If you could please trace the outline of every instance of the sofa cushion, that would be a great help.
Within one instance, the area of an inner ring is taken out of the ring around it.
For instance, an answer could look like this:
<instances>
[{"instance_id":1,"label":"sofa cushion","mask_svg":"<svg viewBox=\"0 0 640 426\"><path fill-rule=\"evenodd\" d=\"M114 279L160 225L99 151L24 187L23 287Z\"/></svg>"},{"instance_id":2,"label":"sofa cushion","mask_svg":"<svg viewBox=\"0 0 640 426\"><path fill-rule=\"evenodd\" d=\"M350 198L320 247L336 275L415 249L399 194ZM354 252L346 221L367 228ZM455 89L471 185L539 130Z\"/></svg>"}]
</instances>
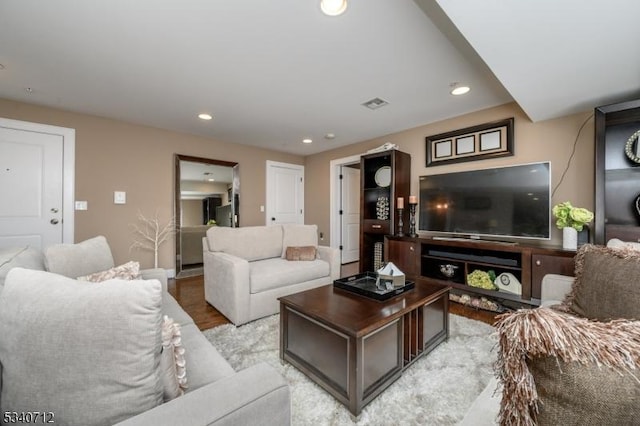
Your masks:
<instances>
[{"instance_id":1,"label":"sofa cushion","mask_svg":"<svg viewBox=\"0 0 640 426\"><path fill-rule=\"evenodd\" d=\"M56 423L71 425L98 425L113 424L162 404L162 389L159 377L159 367L161 347L161 284L156 280L131 282L114 280L94 285L46 272L15 268L8 273L4 290L0 295L0 361L3 367L3 379L0 397L3 410L19 412L35 411L54 412Z\"/></svg>"},{"instance_id":2,"label":"sofa cushion","mask_svg":"<svg viewBox=\"0 0 640 426\"><path fill-rule=\"evenodd\" d=\"M637 281L640 276L640 252L632 249L617 249L585 244L578 251L575 258L575 264L576 278L571 291L563 303L563 307L567 308L572 312L584 317L604 321L617 318L634 319L640 319L640 286Z\"/></svg>"},{"instance_id":3,"label":"sofa cushion","mask_svg":"<svg viewBox=\"0 0 640 426\"><path fill-rule=\"evenodd\" d=\"M279 258L274 258L250 263L250 292L253 294L294 284L297 284L323 277L329 277L330 273L330 268L328 263L322 260L317 259L312 261L289 261Z\"/></svg>"},{"instance_id":4,"label":"sofa cushion","mask_svg":"<svg viewBox=\"0 0 640 426\"><path fill-rule=\"evenodd\" d=\"M96 282L100 282L116 278L127 280L132 280L140 278L140 267L139 262L131 261L121 265L106 270L83 276L77 277L77 280L81 281Z\"/></svg>"},{"instance_id":5,"label":"sofa cushion","mask_svg":"<svg viewBox=\"0 0 640 426\"><path fill-rule=\"evenodd\" d=\"M234 370L231 366L205 337L195 324L188 324L181 327L181 331L182 343L186 350L185 355L186 364L188 368L189 386L185 391L188 393L208 384L229 376L235 374Z\"/></svg>"},{"instance_id":6,"label":"sofa cushion","mask_svg":"<svg viewBox=\"0 0 640 426\"><path fill-rule=\"evenodd\" d=\"M36 270L44 270L44 258L41 251L29 246L20 247L4 249L0 250L0 290L2 289L6 276L10 269L17 267L21 267Z\"/></svg>"},{"instance_id":7,"label":"sofa cushion","mask_svg":"<svg viewBox=\"0 0 640 426\"><path fill-rule=\"evenodd\" d=\"M283 233L282 250L281 257L286 258L286 248L292 246L296 247L301 246L311 246L318 247L318 242L317 225L284 224L282 225Z\"/></svg>"},{"instance_id":8,"label":"sofa cushion","mask_svg":"<svg viewBox=\"0 0 640 426\"><path fill-rule=\"evenodd\" d=\"M275 225L273 226L258 226L234 228L226 227L212 227L207 232L207 239L210 250L216 252L224 252L244 259L250 261L282 256L282 248L283 230L281 225Z\"/></svg>"},{"instance_id":9,"label":"sofa cushion","mask_svg":"<svg viewBox=\"0 0 640 426\"><path fill-rule=\"evenodd\" d=\"M109 269L114 266L114 262L113 257L106 239L104 236L98 236L76 244L59 244L50 246L44 250L45 264L48 271L69 277L74 278L91 274Z\"/></svg>"},{"instance_id":10,"label":"sofa cushion","mask_svg":"<svg viewBox=\"0 0 640 426\"><path fill-rule=\"evenodd\" d=\"M175 322L181 326L194 323L193 319L189 316L173 297L168 292L164 291L162 299L162 310L163 314L168 316L172 318Z\"/></svg>"}]
</instances>

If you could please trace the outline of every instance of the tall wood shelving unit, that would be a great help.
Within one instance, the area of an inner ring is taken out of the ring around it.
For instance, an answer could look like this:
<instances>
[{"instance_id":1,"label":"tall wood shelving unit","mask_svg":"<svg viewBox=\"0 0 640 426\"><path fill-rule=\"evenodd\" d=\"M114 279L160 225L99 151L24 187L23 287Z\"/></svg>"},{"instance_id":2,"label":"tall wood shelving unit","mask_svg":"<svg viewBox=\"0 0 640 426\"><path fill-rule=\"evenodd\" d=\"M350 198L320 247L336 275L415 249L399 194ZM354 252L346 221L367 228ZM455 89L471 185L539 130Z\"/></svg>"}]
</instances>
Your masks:
<instances>
[{"instance_id":1,"label":"tall wood shelving unit","mask_svg":"<svg viewBox=\"0 0 640 426\"><path fill-rule=\"evenodd\" d=\"M374 260L377 243L379 248L379 257L382 261L384 239L384 235L395 235L398 231L398 225L399 219L397 207L398 196L404 198L405 207L402 217L404 232L408 233L409 225L408 205L410 190L411 164L411 155L397 150L389 150L365 155L361 157L360 238L360 272L375 271L376 264ZM388 217L382 218L378 211L380 198L386 198L388 202Z\"/></svg>"},{"instance_id":2,"label":"tall wood shelving unit","mask_svg":"<svg viewBox=\"0 0 640 426\"><path fill-rule=\"evenodd\" d=\"M640 100L635 100L595 108L595 137L596 141L595 166L595 244L605 244L610 238L617 238L627 241L640 241L640 214L636 210L634 204L635 200L640 194L640 164L632 162L625 154L625 145L630 136L640 129Z\"/></svg>"}]
</instances>

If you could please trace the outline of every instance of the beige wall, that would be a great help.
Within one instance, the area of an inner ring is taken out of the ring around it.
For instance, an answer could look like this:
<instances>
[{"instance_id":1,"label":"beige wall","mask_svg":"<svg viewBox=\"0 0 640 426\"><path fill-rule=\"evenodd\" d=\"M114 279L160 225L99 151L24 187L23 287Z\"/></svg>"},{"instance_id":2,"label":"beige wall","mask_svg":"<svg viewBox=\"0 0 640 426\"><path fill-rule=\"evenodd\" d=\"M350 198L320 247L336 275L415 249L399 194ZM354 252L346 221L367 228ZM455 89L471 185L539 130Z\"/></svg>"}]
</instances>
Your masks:
<instances>
[{"instance_id":1,"label":"beige wall","mask_svg":"<svg viewBox=\"0 0 640 426\"><path fill-rule=\"evenodd\" d=\"M144 268L153 265L152 252L128 251L133 241L130 226L136 222L137 211L150 218L157 213L161 221L166 222L173 215L174 179L174 153L235 162L239 162L240 184L240 220L242 226L265 224L264 213L260 213L259 206L265 204L265 190L266 160L303 164L304 159L298 156L241 145L230 144L206 138L157 129L104 118L0 99L0 117L72 128L76 129L75 200L88 200L88 210L75 212L75 240L80 241L100 234L106 236L112 249L116 263L123 263L129 259L138 260ZM159 265L167 269L175 267L175 244L173 239L161 247ZM113 205L113 194L114 190L127 191L127 205Z\"/></svg>"},{"instance_id":2,"label":"beige wall","mask_svg":"<svg viewBox=\"0 0 640 426\"><path fill-rule=\"evenodd\" d=\"M557 185L569 159L579 128L592 113L591 111L536 123L531 122L516 104L512 103L442 121L307 157L305 161L306 189L305 223L316 223L325 235L324 244L330 244L329 185L330 161L361 154L386 142L396 143L401 150L412 155L411 180L411 194L418 195L419 176L423 175L549 160L552 167L552 186ZM514 117L514 156L431 167L425 167L425 137L497 120ZM594 120L590 119L580 134L576 152L564 180L552 198L552 205L567 200L578 206L594 209ZM552 243L561 243L561 232L552 225Z\"/></svg>"},{"instance_id":3,"label":"beige wall","mask_svg":"<svg viewBox=\"0 0 640 426\"><path fill-rule=\"evenodd\" d=\"M195 226L203 224L203 200L199 199L194 200L181 200L181 205L182 217L181 226Z\"/></svg>"},{"instance_id":4,"label":"beige wall","mask_svg":"<svg viewBox=\"0 0 640 426\"><path fill-rule=\"evenodd\" d=\"M132 241L130 225L135 222L138 210L146 216L158 215L165 222L173 213L173 155L177 153L240 163L240 218L242 226L265 224L264 214L258 208L266 204L265 191L266 160L305 165L305 222L318 224L320 232L324 233L322 244L330 244L329 193L329 164L332 160L361 154L386 142L393 142L412 156L411 193L418 195L418 176L428 174L548 160L552 162L553 186L557 184L570 156L578 130L591 111L533 124L516 104L509 104L457 117L303 158L298 156L241 145L230 144L210 139L81 114L0 99L0 117L68 127L76 129L76 160L75 199L89 201L89 211L77 211L75 217L75 241L101 234L108 238L117 264L130 259L139 260L144 268L151 266L153 257L149 252L128 252ZM509 117L515 117L515 156L425 168L425 137ZM574 158L563 182L552 199L553 204L567 200L593 210L594 204L594 128L592 118L581 133ZM173 239L160 249L160 267L175 268ZM127 191L127 205L113 205L113 190ZM560 231L552 227L552 242L560 243Z\"/></svg>"}]
</instances>

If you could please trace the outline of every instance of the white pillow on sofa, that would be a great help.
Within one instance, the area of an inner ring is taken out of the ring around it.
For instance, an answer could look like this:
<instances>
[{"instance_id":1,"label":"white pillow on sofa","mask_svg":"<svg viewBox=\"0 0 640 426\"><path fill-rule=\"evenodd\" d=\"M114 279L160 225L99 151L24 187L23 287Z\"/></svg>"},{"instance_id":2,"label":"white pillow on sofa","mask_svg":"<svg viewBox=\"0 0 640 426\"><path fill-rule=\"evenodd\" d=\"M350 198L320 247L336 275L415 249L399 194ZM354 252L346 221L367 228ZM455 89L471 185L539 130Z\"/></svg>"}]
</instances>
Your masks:
<instances>
[{"instance_id":1,"label":"white pillow on sofa","mask_svg":"<svg viewBox=\"0 0 640 426\"><path fill-rule=\"evenodd\" d=\"M114 260L108 242L104 236L99 236L74 244L58 244L50 246L44 250L45 263L47 271L66 276L66 277L75 278L107 270L114 267Z\"/></svg>"},{"instance_id":2,"label":"white pillow on sofa","mask_svg":"<svg viewBox=\"0 0 640 426\"><path fill-rule=\"evenodd\" d=\"M636 242L628 242L615 238L611 239L607 242L607 247L617 249L630 249L640 251L640 243Z\"/></svg>"},{"instance_id":3,"label":"white pillow on sofa","mask_svg":"<svg viewBox=\"0 0 640 426\"><path fill-rule=\"evenodd\" d=\"M54 412L56 424L79 425L83 426L113 424L157 406L163 402L163 391L159 373L161 348L161 284L158 280L134 281L112 280L102 284L92 285L48 272L14 268L7 275L4 289L0 296L0 362L3 367L2 389L0 395L3 412Z\"/></svg>"}]
</instances>

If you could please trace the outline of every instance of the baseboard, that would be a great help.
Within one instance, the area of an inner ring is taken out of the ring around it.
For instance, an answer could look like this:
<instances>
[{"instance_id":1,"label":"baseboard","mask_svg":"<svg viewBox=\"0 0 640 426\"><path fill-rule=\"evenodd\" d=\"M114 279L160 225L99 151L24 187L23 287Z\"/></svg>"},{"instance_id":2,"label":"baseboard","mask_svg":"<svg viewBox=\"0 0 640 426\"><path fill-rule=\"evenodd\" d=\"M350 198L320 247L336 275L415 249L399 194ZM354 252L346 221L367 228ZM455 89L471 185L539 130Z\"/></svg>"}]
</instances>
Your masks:
<instances>
[{"instance_id":1,"label":"baseboard","mask_svg":"<svg viewBox=\"0 0 640 426\"><path fill-rule=\"evenodd\" d=\"M167 276L167 278L171 279L175 278L176 274L176 273L175 269L165 269Z\"/></svg>"}]
</instances>

